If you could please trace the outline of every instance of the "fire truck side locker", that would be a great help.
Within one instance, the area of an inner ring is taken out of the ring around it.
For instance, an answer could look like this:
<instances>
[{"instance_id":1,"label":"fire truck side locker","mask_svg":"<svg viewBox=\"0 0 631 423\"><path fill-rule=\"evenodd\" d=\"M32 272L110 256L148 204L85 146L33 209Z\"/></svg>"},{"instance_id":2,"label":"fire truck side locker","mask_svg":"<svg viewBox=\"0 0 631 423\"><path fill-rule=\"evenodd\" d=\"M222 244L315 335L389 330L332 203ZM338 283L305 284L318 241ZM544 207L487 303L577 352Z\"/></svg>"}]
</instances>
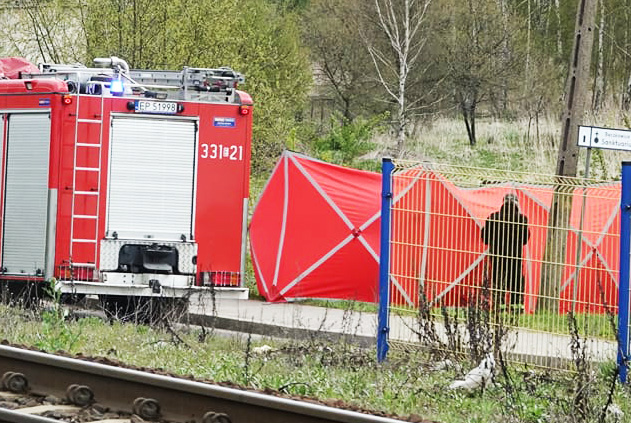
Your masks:
<instances>
[{"instance_id":1,"label":"fire truck side locker","mask_svg":"<svg viewBox=\"0 0 631 423\"><path fill-rule=\"evenodd\" d=\"M55 178L50 178L57 154L52 134L60 128L58 120L52 118L56 112L50 99L67 87L62 81L47 80L35 81L3 80L0 91L0 278L3 300L8 300L8 294L40 295L43 289L42 283L47 277L52 277L54 269L54 245L56 217L56 197Z\"/></svg>"},{"instance_id":2,"label":"fire truck side locker","mask_svg":"<svg viewBox=\"0 0 631 423\"><path fill-rule=\"evenodd\" d=\"M49 146L50 134L50 113L12 113L7 116L7 130L4 209L2 263L4 273L20 276L30 276L43 277L46 264L46 242L48 207Z\"/></svg>"}]
</instances>

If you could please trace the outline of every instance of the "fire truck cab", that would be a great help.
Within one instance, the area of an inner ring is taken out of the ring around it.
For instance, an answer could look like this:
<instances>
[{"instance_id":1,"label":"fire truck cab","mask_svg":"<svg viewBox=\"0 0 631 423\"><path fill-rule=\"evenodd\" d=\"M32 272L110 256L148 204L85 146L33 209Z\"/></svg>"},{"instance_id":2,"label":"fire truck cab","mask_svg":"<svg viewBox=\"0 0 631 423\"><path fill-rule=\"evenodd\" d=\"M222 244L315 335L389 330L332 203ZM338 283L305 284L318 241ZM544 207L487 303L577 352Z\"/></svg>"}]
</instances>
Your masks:
<instances>
[{"instance_id":1,"label":"fire truck cab","mask_svg":"<svg viewBox=\"0 0 631 423\"><path fill-rule=\"evenodd\" d=\"M211 291L215 294L247 299L244 275L252 125L252 98L238 88L244 77L230 68L184 68L180 71L131 70L124 60L113 57L95 59L95 68L76 64L40 64L37 72L23 72L15 79L0 79L0 281L11 288L53 281L62 293L84 295L182 298Z\"/></svg>"}]
</instances>

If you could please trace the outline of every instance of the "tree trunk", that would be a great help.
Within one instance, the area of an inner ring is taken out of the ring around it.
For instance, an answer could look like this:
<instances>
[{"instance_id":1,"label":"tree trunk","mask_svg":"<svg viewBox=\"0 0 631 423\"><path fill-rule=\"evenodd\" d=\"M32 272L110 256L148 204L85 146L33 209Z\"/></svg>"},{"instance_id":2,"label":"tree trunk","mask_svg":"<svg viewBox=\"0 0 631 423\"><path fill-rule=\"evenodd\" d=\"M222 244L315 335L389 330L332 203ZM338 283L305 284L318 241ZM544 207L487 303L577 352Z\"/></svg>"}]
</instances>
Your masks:
<instances>
[{"instance_id":1,"label":"tree trunk","mask_svg":"<svg viewBox=\"0 0 631 423\"><path fill-rule=\"evenodd\" d=\"M404 107L403 105L400 105L397 112L397 120L396 125L397 131L396 135L397 143L397 151L396 153L397 157L401 157L404 149L406 137L406 119Z\"/></svg>"},{"instance_id":2,"label":"tree trunk","mask_svg":"<svg viewBox=\"0 0 631 423\"><path fill-rule=\"evenodd\" d=\"M471 105L470 110L470 114L469 118L470 122L470 145L474 147L477 143L476 132L476 122L475 118L476 104L475 102Z\"/></svg>"},{"instance_id":3,"label":"tree trunk","mask_svg":"<svg viewBox=\"0 0 631 423\"><path fill-rule=\"evenodd\" d=\"M626 86L622 87L621 106L622 110L628 111L631 103L631 72L629 72L629 60L628 55L624 55L624 71L629 73L629 77L626 83ZM625 40L624 38L625 45L629 45L630 41L629 38L629 23L631 22L631 18L629 15L629 7L625 7L625 24L626 22L624 33L625 31Z\"/></svg>"},{"instance_id":4,"label":"tree trunk","mask_svg":"<svg viewBox=\"0 0 631 423\"><path fill-rule=\"evenodd\" d=\"M351 110L351 103L350 98L346 96L342 96L343 105L343 114L347 122L347 123L351 123L353 120L353 114Z\"/></svg>"},{"instance_id":5,"label":"tree trunk","mask_svg":"<svg viewBox=\"0 0 631 423\"><path fill-rule=\"evenodd\" d=\"M466 128L470 146L476 146L475 125L475 120L474 113L469 106L464 102L461 106L461 111Z\"/></svg>"},{"instance_id":6,"label":"tree trunk","mask_svg":"<svg viewBox=\"0 0 631 423\"><path fill-rule=\"evenodd\" d=\"M559 58L563 57L562 39L561 24L561 20L560 7L559 0L554 0L554 7L556 19L556 28L557 54Z\"/></svg>"},{"instance_id":7,"label":"tree trunk","mask_svg":"<svg viewBox=\"0 0 631 423\"><path fill-rule=\"evenodd\" d=\"M506 67L510 60L510 53L508 41L509 37L508 21L509 19L508 12L506 4L506 0L497 0L502 18L502 31L503 35L501 52L502 68ZM500 92L500 96L498 103L499 117L506 115L508 100L508 83L506 75L502 73L500 84L501 85ZM528 79L529 75L526 75L526 79Z\"/></svg>"},{"instance_id":8,"label":"tree trunk","mask_svg":"<svg viewBox=\"0 0 631 423\"><path fill-rule=\"evenodd\" d=\"M604 74L604 48L605 18L604 0L599 0L600 6L600 22L598 36L598 55L597 74L595 79L595 83L592 106L592 109L595 113L601 110L604 100L605 93Z\"/></svg>"},{"instance_id":9,"label":"tree trunk","mask_svg":"<svg viewBox=\"0 0 631 423\"><path fill-rule=\"evenodd\" d=\"M529 90L530 62L531 37L532 23L532 16L530 0L527 0L528 12L527 36L526 47L525 64L525 68L524 95L525 99L527 94Z\"/></svg>"}]
</instances>

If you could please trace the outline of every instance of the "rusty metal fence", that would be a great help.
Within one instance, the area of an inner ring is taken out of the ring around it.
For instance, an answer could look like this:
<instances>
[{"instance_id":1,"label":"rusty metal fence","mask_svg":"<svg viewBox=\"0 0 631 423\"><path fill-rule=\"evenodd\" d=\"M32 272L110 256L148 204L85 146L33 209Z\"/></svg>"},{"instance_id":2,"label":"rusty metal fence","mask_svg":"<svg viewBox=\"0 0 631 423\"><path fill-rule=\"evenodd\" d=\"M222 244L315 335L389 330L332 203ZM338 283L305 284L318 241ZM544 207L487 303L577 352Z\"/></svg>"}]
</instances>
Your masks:
<instances>
[{"instance_id":1,"label":"rusty metal fence","mask_svg":"<svg viewBox=\"0 0 631 423\"><path fill-rule=\"evenodd\" d=\"M390 163L391 175L384 183L384 202L389 210L382 210L383 225L387 225L387 251L382 250L389 258L388 272L381 268L381 299L388 297L388 314L382 331L388 335L387 346L423 345L446 354L456 353L500 351L511 360L528 362L541 367L566 368L575 353L576 339L582 339L585 355L594 360L615 359L617 350L618 277L620 225L620 182L578 178L562 178L558 176L396 160Z\"/></svg>"}]
</instances>

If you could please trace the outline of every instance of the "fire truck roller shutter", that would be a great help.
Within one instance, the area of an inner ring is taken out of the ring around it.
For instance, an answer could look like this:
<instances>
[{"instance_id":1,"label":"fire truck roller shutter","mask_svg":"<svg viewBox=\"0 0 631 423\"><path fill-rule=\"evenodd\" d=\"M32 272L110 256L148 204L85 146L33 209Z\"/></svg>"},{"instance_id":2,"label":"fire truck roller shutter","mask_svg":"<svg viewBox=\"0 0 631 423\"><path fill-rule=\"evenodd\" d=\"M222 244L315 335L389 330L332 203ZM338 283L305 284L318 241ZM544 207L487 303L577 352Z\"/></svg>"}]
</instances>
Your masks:
<instances>
[{"instance_id":1,"label":"fire truck roller shutter","mask_svg":"<svg viewBox=\"0 0 631 423\"><path fill-rule=\"evenodd\" d=\"M8 274L19 275L34 275L43 276L45 265L49 165L50 119L48 113L16 113L8 115L5 194L2 259L2 265Z\"/></svg>"},{"instance_id":2,"label":"fire truck roller shutter","mask_svg":"<svg viewBox=\"0 0 631 423\"><path fill-rule=\"evenodd\" d=\"M169 241L190 240L193 233L193 216L195 177L195 151L197 131L196 121L145 117L117 117L112 118L108 194L107 236L119 239Z\"/></svg>"}]
</instances>

